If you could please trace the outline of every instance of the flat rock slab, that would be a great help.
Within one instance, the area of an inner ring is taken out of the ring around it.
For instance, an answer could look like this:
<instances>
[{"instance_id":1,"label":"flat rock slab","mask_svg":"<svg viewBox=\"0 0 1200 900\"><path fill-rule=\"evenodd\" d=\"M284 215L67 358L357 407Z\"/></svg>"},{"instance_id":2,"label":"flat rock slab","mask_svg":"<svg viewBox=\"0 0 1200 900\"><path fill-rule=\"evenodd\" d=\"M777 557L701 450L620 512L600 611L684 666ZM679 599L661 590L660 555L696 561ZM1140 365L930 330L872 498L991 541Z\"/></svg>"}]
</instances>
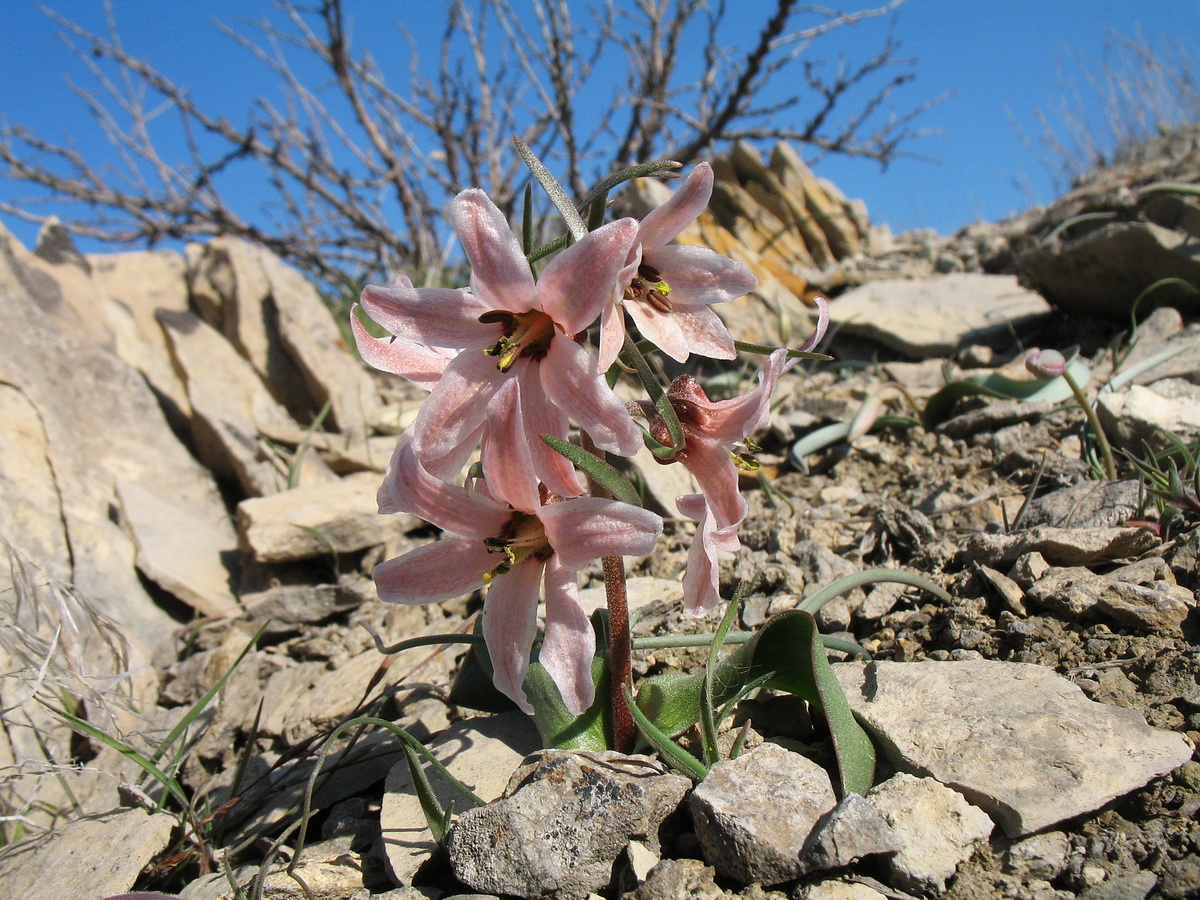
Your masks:
<instances>
[{"instance_id":1,"label":"flat rock slab","mask_svg":"<svg viewBox=\"0 0 1200 900\"><path fill-rule=\"evenodd\" d=\"M32 837L7 847L0 856L0 881L4 896L24 900L88 900L128 891L149 862L168 845L175 822L173 816L151 815L142 810L119 810L73 821L53 833Z\"/></svg>"},{"instance_id":2,"label":"flat rock slab","mask_svg":"<svg viewBox=\"0 0 1200 900\"><path fill-rule=\"evenodd\" d=\"M239 504L237 512L238 541L260 563L290 562L327 555L331 552L348 553L397 540L424 523L410 514L379 516L376 498L381 478L374 473L360 472L335 481L306 485L266 496L249 498Z\"/></svg>"},{"instance_id":3,"label":"flat rock slab","mask_svg":"<svg viewBox=\"0 0 1200 900\"><path fill-rule=\"evenodd\" d=\"M977 561L994 566L1004 563L1012 563L1027 553L1039 552L1048 563L1061 566L1085 566L1122 559L1139 557L1158 546L1160 540L1149 529L1137 527L1103 528L1058 528L1050 526L1039 526L1028 530L1009 534L994 534L976 533L969 536L965 545L966 552Z\"/></svg>"},{"instance_id":4,"label":"flat rock slab","mask_svg":"<svg viewBox=\"0 0 1200 900\"><path fill-rule=\"evenodd\" d=\"M1026 835L1081 814L1091 812L1185 763L1193 752L1180 734L1150 727L1139 712L1091 701L1071 682L1042 666L986 660L955 661L840 663L833 667L855 714L879 742L896 768L932 777L957 790L996 820L1010 837Z\"/></svg>"},{"instance_id":5,"label":"flat rock slab","mask_svg":"<svg viewBox=\"0 0 1200 900\"><path fill-rule=\"evenodd\" d=\"M219 617L237 614L241 609L230 588L232 562L237 558L237 539L231 522L220 508L187 508L186 502L176 498L166 498L153 488L119 478L116 483L122 524L130 535L137 552L137 567L143 574L204 616ZM187 527L181 528L180 521L188 522Z\"/></svg>"},{"instance_id":6,"label":"flat rock slab","mask_svg":"<svg viewBox=\"0 0 1200 900\"><path fill-rule=\"evenodd\" d=\"M871 282L844 294L831 304L832 326L845 334L861 337L884 345L914 359L948 356L960 347L987 341L1007 332L1011 325L1050 312L1050 305L1037 294L1021 287L1013 276L960 273L926 281L886 280Z\"/></svg>"}]
</instances>

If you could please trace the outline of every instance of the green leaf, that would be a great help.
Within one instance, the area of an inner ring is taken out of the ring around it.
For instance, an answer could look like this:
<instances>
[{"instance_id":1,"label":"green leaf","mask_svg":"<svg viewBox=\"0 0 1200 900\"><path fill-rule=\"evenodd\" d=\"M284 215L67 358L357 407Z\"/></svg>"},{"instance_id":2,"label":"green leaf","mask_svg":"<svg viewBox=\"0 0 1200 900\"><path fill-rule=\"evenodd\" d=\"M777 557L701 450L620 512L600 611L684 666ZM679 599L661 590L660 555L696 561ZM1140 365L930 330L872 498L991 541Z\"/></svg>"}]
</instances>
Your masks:
<instances>
[{"instance_id":1,"label":"green leaf","mask_svg":"<svg viewBox=\"0 0 1200 900\"><path fill-rule=\"evenodd\" d=\"M578 204L580 209L586 207L600 197L608 194L613 188L622 183L636 178L661 176L670 173L674 170L682 167L682 163L672 160L657 160L627 168L605 178L592 188L584 199Z\"/></svg>"},{"instance_id":2,"label":"green leaf","mask_svg":"<svg viewBox=\"0 0 1200 900\"><path fill-rule=\"evenodd\" d=\"M883 582L899 583L922 589L947 603L951 603L952 597L938 585L920 575L902 570L881 568L874 568L842 577L815 592L798 605L798 609L815 614L827 603L839 596L866 585Z\"/></svg>"},{"instance_id":3,"label":"green leaf","mask_svg":"<svg viewBox=\"0 0 1200 900\"><path fill-rule=\"evenodd\" d=\"M1048 379L1014 379L999 373L992 373L986 376L976 376L949 383L929 398L922 417L925 429L932 431L947 418L953 406L961 398L973 395L979 395L1030 402L1059 402L1074 396L1070 386L1062 376ZM1090 381L1091 371L1086 361L1077 357L1066 368L1080 385L1085 385Z\"/></svg>"},{"instance_id":4,"label":"green leaf","mask_svg":"<svg viewBox=\"0 0 1200 900\"><path fill-rule=\"evenodd\" d=\"M526 143L514 135L513 140L519 154L533 176L542 186L561 215L574 240L579 241L587 232L586 226L578 211L563 188Z\"/></svg>"},{"instance_id":5,"label":"green leaf","mask_svg":"<svg viewBox=\"0 0 1200 900\"><path fill-rule=\"evenodd\" d=\"M753 639L720 661L712 675L713 695L721 703L736 695L747 683L762 679L767 687L788 691L808 701L826 720L833 741L843 793L864 793L872 783L876 753L867 735L851 714L846 700L826 658L824 645L811 613L793 609L771 618ZM705 673L693 675L660 676L643 681L637 699L641 711L664 735L676 735L700 720Z\"/></svg>"},{"instance_id":6,"label":"green leaf","mask_svg":"<svg viewBox=\"0 0 1200 900\"><path fill-rule=\"evenodd\" d=\"M627 332L620 356L621 362L638 373L649 398L666 425L670 436L671 455L683 447L685 440L682 426L665 392L636 343Z\"/></svg>"},{"instance_id":7,"label":"green leaf","mask_svg":"<svg viewBox=\"0 0 1200 900\"><path fill-rule=\"evenodd\" d=\"M701 782L707 774L708 768L677 744L654 723L639 707L626 686L624 692L627 703L639 731L643 736L667 763L685 775Z\"/></svg>"},{"instance_id":8,"label":"green leaf","mask_svg":"<svg viewBox=\"0 0 1200 900\"><path fill-rule=\"evenodd\" d=\"M580 447L548 434L543 434L542 440L581 469L593 480L607 490L616 499L634 506L642 506L642 500L633 484L620 472L604 460Z\"/></svg>"},{"instance_id":9,"label":"green leaf","mask_svg":"<svg viewBox=\"0 0 1200 900\"><path fill-rule=\"evenodd\" d=\"M828 725L835 751L843 796L850 793L865 794L873 784L876 756L875 750L868 735L854 717L825 653L814 618L806 611L792 610L780 614L767 623L753 649L752 675L774 673L766 686L788 691L806 699L823 715Z\"/></svg>"}]
</instances>

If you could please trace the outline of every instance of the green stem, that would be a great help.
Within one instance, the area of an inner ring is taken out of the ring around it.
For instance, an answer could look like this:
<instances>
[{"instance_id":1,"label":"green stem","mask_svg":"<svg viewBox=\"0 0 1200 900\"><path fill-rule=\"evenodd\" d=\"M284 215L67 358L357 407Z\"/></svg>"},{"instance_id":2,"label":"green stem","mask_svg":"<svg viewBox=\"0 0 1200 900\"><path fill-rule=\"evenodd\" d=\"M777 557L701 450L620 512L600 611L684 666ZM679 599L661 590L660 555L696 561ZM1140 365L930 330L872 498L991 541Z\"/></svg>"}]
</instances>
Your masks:
<instances>
[{"instance_id":1,"label":"green stem","mask_svg":"<svg viewBox=\"0 0 1200 900\"><path fill-rule=\"evenodd\" d=\"M1082 409L1087 419L1101 453L1102 462L1107 480L1116 480L1116 470L1111 448L1094 408L1087 398L1079 384L1066 368L1061 375L1071 389L1079 405Z\"/></svg>"}]
</instances>

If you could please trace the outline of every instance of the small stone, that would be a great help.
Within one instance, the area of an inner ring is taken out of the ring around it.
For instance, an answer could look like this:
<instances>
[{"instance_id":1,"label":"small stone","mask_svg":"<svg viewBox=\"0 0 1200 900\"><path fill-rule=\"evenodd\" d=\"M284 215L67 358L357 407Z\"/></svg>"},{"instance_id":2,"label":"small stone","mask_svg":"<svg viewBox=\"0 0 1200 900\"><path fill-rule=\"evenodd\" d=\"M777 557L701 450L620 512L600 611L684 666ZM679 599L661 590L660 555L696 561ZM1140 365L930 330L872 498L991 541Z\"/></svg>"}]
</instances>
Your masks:
<instances>
[{"instance_id":1,"label":"small stone","mask_svg":"<svg viewBox=\"0 0 1200 900\"><path fill-rule=\"evenodd\" d=\"M1154 873L1147 871L1142 871L1131 874L1118 876L1085 890L1078 895L1078 900L1143 900L1157 885L1158 880Z\"/></svg>"},{"instance_id":2,"label":"small stone","mask_svg":"<svg viewBox=\"0 0 1200 900\"><path fill-rule=\"evenodd\" d=\"M683 858L679 859L664 859L652 869L644 883L631 893L625 895L625 900L691 900L695 898L706 898L710 900L719 900L727 895L714 883L715 869L695 859Z\"/></svg>"},{"instance_id":3,"label":"small stone","mask_svg":"<svg viewBox=\"0 0 1200 900\"><path fill-rule=\"evenodd\" d=\"M724 760L713 765L704 781L692 793L688 801L705 858L722 874L745 883L778 884L803 874L799 856L814 826L837 802L828 773L819 765L776 744L765 743L733 760Z\"/></svg>"},{"instance_id":4,"label":"small stone","mask_svg":"<svg viewBox=\"0 0 1200 900\"><path fill-rule=\"evenodd\" d=\"M145 865L168 846L176 819L167 815L152 815L137 809L116 811L69 822L50 835L34 836L6 847L0 862L0 880L6 896L26 900L88 900L130 890ZM117 853L97 852L97 848L121 848Z\"/></svg>"},{"instance_id":5,"label":"small stone","mask_svg":"<svg viewBox=\"0 0 1200 900\"><path fill-rule=\"evenodd\" d=\"M1010 577L1020 586L1026 590L1042 577L1049 570L1050 565L1040 553L1035 551L1022 554L1014 563L1009 573Z\"/></svg>"},{"instance_id":6,"label":"small stone","mask_svg":"<svg viewBox=\"0 0 1200 900\"><path fill-rule=\"evenodd\" d=\"M854 882L832 881L827 881L816 884L802 887L795 895L796 900L885 900L889 895L880 892L864 884Z\"/></svg>"},{"instance_id":7,"label":"small stone","mask_svg":"<svg viewBox=\"0 0 1200 900\"><path fill-rule=\"evenodd\" d=\"M848 794L837 807L819 822L803 848L800 861L803 873L846 866L865 856L893 852L901 849L901 843L891 827L871 802L856 794Z\"/></svg>"},{"instance_id":8,"label":"small stone","mask_svg":"<svg viewBox=\"0 0 1200 900\"><path fill-rule=\"evenodd\" d=\"M1005 852L1002 866L1005 873L1019 875L1022 879L1044 879L1050 882L1065 870L1070 850L1070 839L1064 832L1054 831L1031 836L1015 843Z\"/></svg>"},{"instance_id":9,"label":"small stone","mask_svg":"<svg viewBox=\"0 0 1200 900\"><path fill-rule=\"evenodd\" d=\"M477 890L530 898L549 896L569 900L606 887L611 881L613 864L632 838L647 840L653 848L658 845L658 829L677 807L692 783L686 778L668 773L658 762L647 757L626 756L608 751L591 754L547 749L531 755L510 780L504 799L463 812L449 834L447 849L456 878Z\"/></svg>"},{"instance_id":10,"label":"small stone","mask_svg":"<svg viewBox=\"0 0 1200 900\"><path fill-rule=\"evenodd\" d=\"M499 715L463 720L449 727L428 743L429 749L457 778L465 783L483 800L492 801L501 795L511 774L525 756L539 745L539 737L529 718L517 711ZM437 848L414 790L411 770L405 760L392 767L387 777L380 814L380 832L389 872L398 883L409 884L419 868ZM453 802L455 810L462 810L467 803L443 778L429 776L435 794L444 808Z\"/></svg>"},{"instance_id":11,"label":"small stone","mask_svg":"<svg viewBox=\"0 0 1200 900\"><path fill-rule=\"evenodd\" d=\"M993 829L993 822L984 812L968 803L960 794L931 778L922 778L900 773L869 791L867 796L897 834L902 848L884 862L893 883L902 889L926 892L944 890L946 881L955 873L959 864L969 858L976 842L986 839Z\"/></svg>"}]
</instances>

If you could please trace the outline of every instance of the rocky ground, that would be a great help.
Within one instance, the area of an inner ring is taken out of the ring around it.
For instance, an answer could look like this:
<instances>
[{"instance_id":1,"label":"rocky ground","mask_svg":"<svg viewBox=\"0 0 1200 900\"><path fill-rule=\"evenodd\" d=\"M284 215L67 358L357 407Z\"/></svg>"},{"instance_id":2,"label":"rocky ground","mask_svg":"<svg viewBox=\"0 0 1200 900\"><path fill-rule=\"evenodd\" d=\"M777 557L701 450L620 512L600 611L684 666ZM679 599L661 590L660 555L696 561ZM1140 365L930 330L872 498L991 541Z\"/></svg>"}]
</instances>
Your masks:
<instances>
[{"instance_id":1,"label":"rocky ground","mask_svg":"<svg viewBox=\"0 0 1200 900\"><path fill-rule=\"evenodd\" d=\"M265 337L256 381L223 362L221 398L204 394L198 372L235 344L240 360L256 359L249 319L230 311L201 315L242 250L193 257L182 304L156 316L174 372L140 369L172 427L237 512L238 567L228 583L173 569L180 542L155 557L155 496L139 492L135 448L98 469L117 470L99 521L63 513L76 558L121 526L149 606L122 626L146 652L122 704L97 679L72 681L74 715L121 739L172 777L167 785L95 735L75 736L29 698L69 682L51 637L90 605L81 561L68 579L40 560L51 539L13 540L13 594L44 605L42 620L11 606L6 678L5 813L29 821L32 837L0 852L0 882L13 896L91 898L133 889L204 899L246 895L416 898L481 893L545 896L719 897L1186 898L1200 895L1200 661L1196 558L1200 550L1200 507L1190 486L1166 510L1155 503L1132 460L1171 447L1166 431L1194 449L1200 434L1200 306L1173 281L1145 299L1135 333L1127 315L1147 276L1106 316L1091 315L1084 275L1159 260L1155 275L1200 282L1193 271L1198 207L1182 192L1165 199L1158 182L1200 181L1195 134L1101 172L1053 208L946 238L906 235L837 267L834 304L833 361L785 377L770 428L758 437L764 479L750 481L742 552L723 568L723 595L754 579L738 626L752 631L838 577L873 567L921 574L948 592L950 601L890 582L855 590L817 614L823 632L858 642L874 662L837 664L844 689L880 750L877 786L862 805L838 801L828 782L829 737L797 698L764 692L737 709L724 740L745 725L747 753L715 768L701 789L650 762L532 756L537 735L516 712L482 718L448 693L465 656L461 644L381 655L375 643L469 629L477 596L420 609L385 608L372 594L372 564L436 536L416 519L372 515L373 492L394 436L419 399L390 383L305 369L301 381L342 387L267 402L251 389L279 371ZM1081 410L1065 395L1029 400L975 393L945 401L944 384L972 377L1026 381L1029 349L1078 345L1092 397L1100 389L1101 422L1118 447L1118 480L1103 480ZM363 713L402 725L486 799L510 798L463 816L441 851L426 830L399 740L387 730L350 727L327 758L320 755L333 729ZM638 636L711 630L718 622L681 616L678 583L692 526L670 518L658 554L630 567ZM78 264L48 240L35 259L10 243L4 289L28 293L49 278L65 290ZM658 648L637 653L637 676L697 670L707 651ZM672 512L676 470L635 462L652 500ZM228 560L230 539L195 526L181 540ZM166 501L168 512L209 507L209 491L179 487ZM849 441L845 427L873 399L883 404L873 428ZM298 428L328 401L337 425L322 433ZM6 370L3 378L37 406L38 385ZM3 469L10 508L20 509L13 466ZM298 829L310 780L315 787L301 851ZM599 567L586 573L585 595L599 604ZM209 412L234 394L250 398L236 411ZM88 283L119 267L91 259ZM257 452L240 454L238 435L256 435ZM288 277L262 262L268 287ZM115 643L79 640L94 656Z\"/></svg>"}]
</instances>

